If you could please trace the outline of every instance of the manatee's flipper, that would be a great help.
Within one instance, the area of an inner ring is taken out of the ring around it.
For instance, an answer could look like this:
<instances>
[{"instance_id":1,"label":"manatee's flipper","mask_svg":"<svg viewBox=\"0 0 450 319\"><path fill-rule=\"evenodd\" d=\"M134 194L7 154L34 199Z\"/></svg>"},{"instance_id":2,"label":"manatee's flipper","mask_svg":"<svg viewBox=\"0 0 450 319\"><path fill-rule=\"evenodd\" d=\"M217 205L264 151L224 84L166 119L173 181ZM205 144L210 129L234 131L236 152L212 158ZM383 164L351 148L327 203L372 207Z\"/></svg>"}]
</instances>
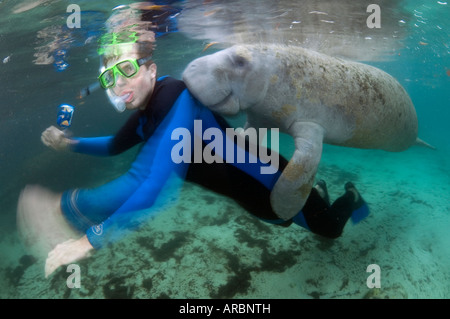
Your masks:
<instances>
[{"instance_id":1,"label":"manatee's flipper","mask_svg":"<svg viewBox=\"0 0 450 319\"><path fill-rule=\"evenodd\" d=\"M321 157L322 151L323 139L325 130L319 125L315 123L305 122L296 122L290 128L290 134L294 137L296 149L291 159L274 186L271 193L271 204L274 211L280 218L287 220L297 215L304 205L310 193Z\"/></svg>"}]
</instances>

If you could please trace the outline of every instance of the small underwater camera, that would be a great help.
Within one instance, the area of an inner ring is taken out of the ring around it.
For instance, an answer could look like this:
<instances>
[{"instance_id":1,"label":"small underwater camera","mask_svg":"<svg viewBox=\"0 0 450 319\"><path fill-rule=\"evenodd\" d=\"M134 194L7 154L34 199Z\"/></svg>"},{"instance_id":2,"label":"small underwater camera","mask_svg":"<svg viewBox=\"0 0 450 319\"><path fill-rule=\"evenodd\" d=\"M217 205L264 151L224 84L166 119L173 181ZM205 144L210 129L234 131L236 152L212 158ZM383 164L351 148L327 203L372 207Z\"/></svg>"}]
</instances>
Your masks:
<instances>
[{"instance_id":1,"label":"small underwater camera","mask_svg":"<svg viewBox=\"0 0 450 319\"><path fill-rule=\"evenodd\" d=\"M62 129L66 129L70 127L71 125L73 115L74 111L74 107L70 105L66 104L63 104L58 107L57 119L57 123Z\"/></svg>"}]
</instances>

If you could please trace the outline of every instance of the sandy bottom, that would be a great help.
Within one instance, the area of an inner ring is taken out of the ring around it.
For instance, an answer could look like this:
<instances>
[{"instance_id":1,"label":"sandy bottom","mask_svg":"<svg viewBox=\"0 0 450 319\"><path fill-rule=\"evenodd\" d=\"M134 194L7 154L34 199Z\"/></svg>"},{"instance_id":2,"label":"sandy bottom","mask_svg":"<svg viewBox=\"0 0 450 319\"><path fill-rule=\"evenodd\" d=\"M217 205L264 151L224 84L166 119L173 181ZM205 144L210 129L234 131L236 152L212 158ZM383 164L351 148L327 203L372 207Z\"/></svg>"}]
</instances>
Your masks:
<instances>
[{"instance_id":1,"label":"sandy bottom","mask_svg":"<svg viewBox=\"0 0 450 319\"><path fill-rule=\"evenodd\" d=\"M295 225L285 228L264 223L251 216L231 200L190 184L185 186L175 207L149 221L140 230L112 246L95 252L91 258L78 262L81 273L81 288L69 289L66 282L69 274L65 266L45 280L43 263L29 257L13 232L2 237L0 243L1 258L0 263L0 298L275 298L330 298L450 298L450 207L448 197L450 186L448 153L415 148L399 154L332 147L326 147L317 177L326 179L332 200L343 193L343 184L349 180L354 182L371 208L371 215L358 225L347 224L343 236L336 240L325 240ZM367 279L372 274L366 271L370 264L377 264L380 268L381 288L368 288Z\"/></svg>"}]
</instances>

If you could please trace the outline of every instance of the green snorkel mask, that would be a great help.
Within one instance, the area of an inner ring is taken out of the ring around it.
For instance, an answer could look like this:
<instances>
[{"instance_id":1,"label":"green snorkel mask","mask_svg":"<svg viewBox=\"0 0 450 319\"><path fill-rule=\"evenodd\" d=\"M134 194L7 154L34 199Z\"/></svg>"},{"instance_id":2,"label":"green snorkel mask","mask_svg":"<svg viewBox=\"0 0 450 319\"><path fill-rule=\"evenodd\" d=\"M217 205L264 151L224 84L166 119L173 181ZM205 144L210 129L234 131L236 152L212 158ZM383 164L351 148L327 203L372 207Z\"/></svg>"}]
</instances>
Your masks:
<instances>
[{"instance_id":1,"label":"green snorkel mask","mask_svg":"<svg viewBox=\"0 0 450 319\"><path fill-rule=\"evenodd\" d=\"M101 87L105 89L109 99L114 108L119 112L123 112L126 108L125 101L130 97L126 95L120 97L114 94L112 89L115 85L118 76L122 76L126 78L131 78L137 74L141 66L151 60L152 55L149 55L143 58L137 59L130 58L122 60L107 68L105 68L103 61L105 56L119 56L123 55L133 47L137 43L139 43L137 33L126 30L118 33L107 33L100 39L98 52L101 58L100 76L98 78ZM133 26L127 28L132 28Z\"/></svg>"},{"instance_id":2,"label":"green snorkel mask","mask_svg":"<svg viewBox=\"0 0 450 319\"><path fill-rule=\"evenodd\" d=\"M140 67L152 59L152 55L139 59L128 59L120 61L108 68L104 69L98 78L101 86L106 90L108 96L111 103L116 110L121 113L126 109L125 101L129 98L129 94L121 96L117 96L112 90L115 85L117 76L121 75L127 78L130 78L134 76L138 73Z\"/></svg>"},{"instance_id":3,"label":"green snorkel mask","mask_svg":"<svg viewBox=\"0 0 450 319\"><path fill-rule=\"evenodd\" d=\"M118 75L121 75L127 78L130 78L136 75L142 65L143 65L152 59L152 55L146 57L138 59L126 59L118 62L112 66L108 68L104 69L98 78L100 84L104 89L108 89L114 87Z\"/></svg>"}]
</instances>

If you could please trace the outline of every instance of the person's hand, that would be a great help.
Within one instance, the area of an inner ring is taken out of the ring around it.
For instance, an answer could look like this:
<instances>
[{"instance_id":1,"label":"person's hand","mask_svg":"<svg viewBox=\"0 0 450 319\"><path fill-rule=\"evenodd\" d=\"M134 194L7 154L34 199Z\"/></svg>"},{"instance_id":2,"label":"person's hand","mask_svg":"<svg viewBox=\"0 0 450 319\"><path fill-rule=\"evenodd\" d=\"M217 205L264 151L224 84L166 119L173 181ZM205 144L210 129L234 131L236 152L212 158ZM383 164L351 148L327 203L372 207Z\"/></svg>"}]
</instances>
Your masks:
<instances>
[{"instance_id":1,"label":"person's hand","mask_svg":"<svg viewBox=\"0 0 450 319\"><path fill-rule=\"evenodd\" d=\"M90 256L91 251L93 247L89 242L86 235L77 240L71 239L62 243L57 245L53 250L49 252L48 257L46 260L45 269L45 276L46 278L50 275L57 269L61 266L75 262Z\"/></svg>"},{"instance_id":2,"label":"person's hand","mask_svg":"<svg viewBox=\"0 0 450 319\"><path fill-rule=\"evenodd\" d=\"M72 142L71 140L65 136L64 132L60 130L54 126L51 126L45 130L42 134L41 137L41 141L47 146L59 151L62 150L67 150L69 145L73 143Z\"/></svg>"}]
</instances>

